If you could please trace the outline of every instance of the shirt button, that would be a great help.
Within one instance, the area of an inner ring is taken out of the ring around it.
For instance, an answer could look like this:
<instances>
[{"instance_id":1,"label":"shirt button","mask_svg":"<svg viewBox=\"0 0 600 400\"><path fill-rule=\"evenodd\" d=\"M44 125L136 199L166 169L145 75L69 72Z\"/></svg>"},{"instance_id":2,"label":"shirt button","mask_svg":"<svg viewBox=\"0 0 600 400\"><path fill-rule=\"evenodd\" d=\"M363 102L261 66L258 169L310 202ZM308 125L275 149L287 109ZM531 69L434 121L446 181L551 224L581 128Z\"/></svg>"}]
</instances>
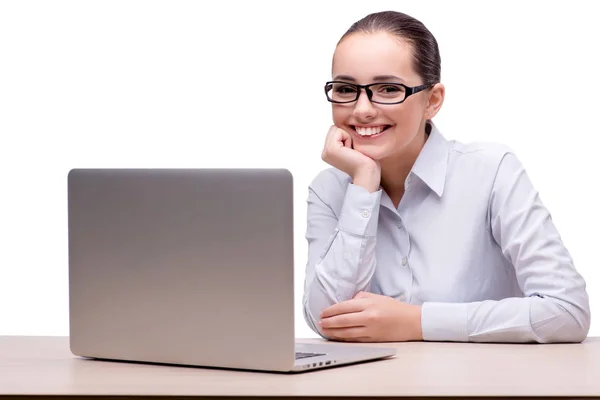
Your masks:
<instances>
[{"instance_id":1,"label":"shirt button","mask_svg":"<svg viewBox=\"0 0 600 400\"><path fill-rule=\"evenodd\" d=\"M405 301L405 297L404 295L400 295L398 298L398 300L402 302Z\"/></svg>"},{"instance_id":2,"label":"shirt button","mask_svg":"<svg viewBox=\"0 0 600 400\"><path fill-rule=\"evenodd\" d=\"M361 213L361 214L364 218L368 218L370 216L370 212L367 210L363 210Z\"/></svg>"},{"instance_id":3,"label":"shirt button","mask_svg":"<svg viewBox=\"0 0 600 400\"><path fill-rule=\"evenodd\" d=\"M402 260L402 265L405 266L407 265L408 261L407 257L403 257Z\"/></svg>"},{"instance_id":4,"label":"shirt button","mask_svg":"<svg viewBox=\"0 0 600 400\"><path fill-rule=\"evenodd\" d=\"M401 221L399 221L398 220L397 225L399 229L404 229L403 225Z\"/></svg>"}]
</instances>

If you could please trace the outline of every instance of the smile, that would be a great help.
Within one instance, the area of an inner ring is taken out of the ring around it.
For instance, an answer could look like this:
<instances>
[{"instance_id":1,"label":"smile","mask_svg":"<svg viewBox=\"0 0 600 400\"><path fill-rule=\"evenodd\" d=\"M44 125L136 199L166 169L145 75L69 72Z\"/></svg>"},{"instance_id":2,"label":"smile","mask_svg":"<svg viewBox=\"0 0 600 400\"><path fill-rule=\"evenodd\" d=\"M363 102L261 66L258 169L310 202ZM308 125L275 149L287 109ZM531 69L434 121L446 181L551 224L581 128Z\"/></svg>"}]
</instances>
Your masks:
<instances>
[{"instance_id":1,"label":"smile","mask_svg":"<svg viewBox=\"0 0 600 400\"><path fill-rule=\"evenodd\" d=\"M382 135L391 125L383 125L375 126L361 127L352 125L353 130L361 137L374 138Z\"/></svg>"}]
</instances>

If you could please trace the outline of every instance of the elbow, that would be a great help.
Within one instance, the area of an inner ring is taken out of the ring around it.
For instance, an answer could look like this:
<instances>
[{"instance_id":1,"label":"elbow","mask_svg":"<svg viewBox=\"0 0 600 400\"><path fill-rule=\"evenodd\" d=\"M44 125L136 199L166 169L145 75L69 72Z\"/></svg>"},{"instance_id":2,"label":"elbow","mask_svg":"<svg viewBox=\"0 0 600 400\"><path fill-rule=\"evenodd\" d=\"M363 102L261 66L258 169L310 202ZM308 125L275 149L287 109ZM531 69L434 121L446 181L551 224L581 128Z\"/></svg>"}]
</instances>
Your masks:
<instances>
[{"instance_id":1,"label":"elbow","mask_svg":"<svg viewBox=\"0 0 600 400\"><path fill-rule=\"evenodd\" d=\"M589 307L586 308L579 311L578 315L572 315L567 312L569 314L571 326L571 333L567 339L571 342L578 343L582 342L587 338L589 331L591 323L591 313Z\"/></svg>"},{"instance_id":2,"label":"elbow","mask_svg":"<svg viewBox=\"0 0 600 400\"><path fill-rule=\"evenodd\" d=\"M310 312L310 309L307 302L304 302L303 309L303 313L304 319L306 323L310 328L311 330L317 334L322 338L328 340L330 340L330 338L324 335L319 327L317 322Z\"/></svg>"},{"instance_id":3,"label":"elbow","mask_svg":"<svg viewBox=\"0 0 600 400\"><path fill-rule=\"evenodd\" d=\"M589 332L590 323L588 322L580 323L576 321L572 320L571 322L565 330L565 334L561 337L555 342L572 343L580 343L584 341L587 337Z\"/></svg>"},{"instance_id":4,"label":"elbow","mask_svg":"<svg viewBox=\"0 0 600 400\"><path fill-rule=\"evenodd\" d=\"M587 338L591 323L591 312L587 301L577 304L572 303L557 299L543 298L538 303L537 312L546 315L546 318L541 318L537 328L533 327L538 339L538 343L581 343Z\"/></svg>"},{"instance_id":5,"label":"elbow","mask_svg":"<svg viewBox=\"0 0 600 400\"><path fill-rule=\"evenodd\" d=\"M566 321L563 335L558 335L554 341L554 342L573 343L580 343L584 341L587 337L589 332L590 324L589 313L586 318L577 319L571 316L565 316Z\"/></svg>"}]
</instances>

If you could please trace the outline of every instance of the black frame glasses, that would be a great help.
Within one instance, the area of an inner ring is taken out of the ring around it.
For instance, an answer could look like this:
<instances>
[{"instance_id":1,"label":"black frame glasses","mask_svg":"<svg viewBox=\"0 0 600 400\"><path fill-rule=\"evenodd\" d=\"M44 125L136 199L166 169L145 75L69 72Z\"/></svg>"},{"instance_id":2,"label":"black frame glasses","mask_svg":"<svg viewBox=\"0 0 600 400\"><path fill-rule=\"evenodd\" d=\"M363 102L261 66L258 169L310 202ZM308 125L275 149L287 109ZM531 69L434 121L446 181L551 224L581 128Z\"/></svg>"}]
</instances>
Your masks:
<instances>
[{"instance_id":1,"label":"black frame glasses","mask_svg":"<svg viewBox=\"0 0 600 400\"><path fill-rule=\"evenodd\" d=\"M364 89L370 102L380 104L398 104L402 103L410 96L435 85L436 84L426 84L413 87L406 86L405 84L392 82L377 82L365 85L356 84L343 81L328 81L325 85L324 89L328 101L333 103L342 104L352 103L358 100L362 89ZM373 93L370 87L377 85L386 85L384 84L402 86L405 91L405 96L401 101L393 102L372 101ZM350 86L356 88L356 96L353 100L341 101L330 98L328 94L334 83L338 83Z\"/></svg>"}]
</instances>

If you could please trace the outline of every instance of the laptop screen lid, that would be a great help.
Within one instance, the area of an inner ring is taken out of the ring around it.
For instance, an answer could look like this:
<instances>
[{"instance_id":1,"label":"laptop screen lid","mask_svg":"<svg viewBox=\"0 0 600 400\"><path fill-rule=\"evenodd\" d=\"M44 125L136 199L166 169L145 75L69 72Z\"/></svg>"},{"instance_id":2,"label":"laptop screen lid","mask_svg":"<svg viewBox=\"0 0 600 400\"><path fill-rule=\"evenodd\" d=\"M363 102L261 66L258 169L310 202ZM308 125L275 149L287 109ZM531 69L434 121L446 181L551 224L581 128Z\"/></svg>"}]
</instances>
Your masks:
<instances>
[{"instance_id":1,"label":"laptop screen lid","mask_svg":"<svg viewBox=\"0 0 600 400\"><path fill-rule=\"evenodd\" d=\"M294 363L294 309L293 188L292 175L286 169L72 169L68 177L68 207L70 339L72 352L77 355L97 358L235 368L286 370Z\"/></svg>"}]
</instances>

